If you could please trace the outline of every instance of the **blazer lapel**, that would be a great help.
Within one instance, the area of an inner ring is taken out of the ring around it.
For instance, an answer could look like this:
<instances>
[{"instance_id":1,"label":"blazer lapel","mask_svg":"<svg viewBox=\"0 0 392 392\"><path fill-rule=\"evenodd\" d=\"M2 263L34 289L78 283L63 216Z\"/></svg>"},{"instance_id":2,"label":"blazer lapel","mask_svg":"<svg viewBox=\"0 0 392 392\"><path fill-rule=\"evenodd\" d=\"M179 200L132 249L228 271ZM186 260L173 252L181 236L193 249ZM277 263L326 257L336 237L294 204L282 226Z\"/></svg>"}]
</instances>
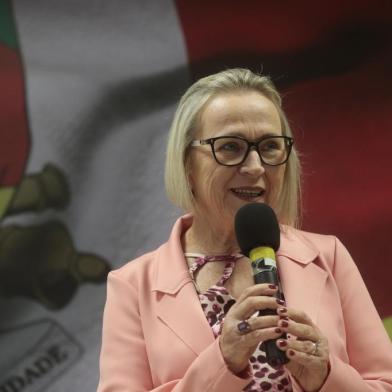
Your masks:
<instances>
[{"instance_id":1,"label":"blazer lapel","mask_svg":"<svg viewBox=\"0 0 392 392\"><path fill-rule=\"evenodd\" d=\"M159 249L157 256L157 267L154 285L152 291L160 292L156 306L157 315L197 356L210 344L215 340L213 333L202 310L198 296L187 268L181 244L181 235L191 223L191 217L187 215L178 220L174 226L168 242Z\"/></svg>"},{"instance_id":2,"label":"blazer lapel","mask_svg":"<svg viewBox=\"0 0 392 392\"><path fill-rule=\"evenodd\" d=\"M281 246L277 253L278 267L283 291L285 295L287 306L302 310L311 318L313 322L317 323L319 306L321 295L325 285L328 274L314 262L319 256L319 251L308 242L293 229L287 228L283 228Z\"/></svg>"},{"instance_id":3,"label":"blazer lapel","mask_svg":"<svg viewBox=\"0 0 392 392\"><path fill-rule=\"evenodd\" d=\"M201 307L200 302L188 271L181 244L181 235L191 224L191 215L186 215L177 221L173 228L169 241L160 248L157 254L155 282L151 291L160 292L156 305L157 317L169 327L197 356L210 344L214 341L214 336ZM314 262L319 256L319 251L314 247L294 229L284 227L282 231L281 246L277 253L278 266L282 287L288 306L305 311L316 324L320 299L328 274Z\"/></svg>"},{"instance_id":4,"label":"blazer lapel","mask_svg":"<svg viewBox=\"0 0 392 392\"><path fill-rule=\"evenodd\" d=\"M215 339L212 330L209 325L201 307L193 283L189 282L183 286L179 292L173 295L164 293L157 309L157 316L198 356L209 344L213 343Z\"/></svg>"}]
</instances>

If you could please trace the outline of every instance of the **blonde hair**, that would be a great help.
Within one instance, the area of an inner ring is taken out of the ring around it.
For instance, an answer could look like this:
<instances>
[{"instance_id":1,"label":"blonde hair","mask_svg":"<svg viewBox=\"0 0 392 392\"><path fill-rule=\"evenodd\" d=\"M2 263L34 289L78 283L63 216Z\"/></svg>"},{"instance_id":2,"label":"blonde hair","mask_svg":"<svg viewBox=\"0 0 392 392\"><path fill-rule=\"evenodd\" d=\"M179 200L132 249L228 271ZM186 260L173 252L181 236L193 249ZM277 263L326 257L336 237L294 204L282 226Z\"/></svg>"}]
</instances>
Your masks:
<instances>
[{"instance_id":1,"label":"blonde hair","mask_svg":"<svg viewBox=\"0 0 392 392\"><path fill-rule=\"evenodd\" d=\"M256 74L247 69L237 68L227 70L202 78L189 87L181 99L173 119L168 139L165 169L165 185L169 200L179 207L186 211L191 211L194 201L191 188L188 179L188 156L189 146L194 137L194 133L197 127L202 110L209 100L217 95L240 90L247 90L259 92L273 102L279 114L282 128L282 134L286 136L293 136L287 118L282 108L282 99L269 77ZM287 163L281 192L274 208L280 223L295 226L299 226L299 214L301 190L300 185L300 164L297 153L294 147Z\"/></svg>"}]
</instances>

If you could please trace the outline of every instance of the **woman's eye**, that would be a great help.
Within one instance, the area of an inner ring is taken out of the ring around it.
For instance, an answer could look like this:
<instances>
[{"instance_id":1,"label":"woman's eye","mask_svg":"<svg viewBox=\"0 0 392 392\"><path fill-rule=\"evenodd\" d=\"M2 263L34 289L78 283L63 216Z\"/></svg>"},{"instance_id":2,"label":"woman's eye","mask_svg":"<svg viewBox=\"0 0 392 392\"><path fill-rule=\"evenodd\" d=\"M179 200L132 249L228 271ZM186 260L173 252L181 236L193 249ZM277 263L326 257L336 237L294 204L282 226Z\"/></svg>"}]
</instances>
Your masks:
<instances>
[{"instance_id":1,"label":"woman's eye","mask_svg":"<svg viewBox=\"0 0 392 392\"><path fill-rule=\"evenodd\" d=\"M274 141L269 141L265 143L264 142L261 146L260 144L260 148L262 151L279 150L281 149L281 145L278 143Z\"/></svg>"},{"instance_id":2,"label":"woman's eye","mask_svg":"<svg viewBox=\"0 0 392 392\"><path fill-rule=\"evenodd\" d=\"M269 143L268 144L268 149L279 149L279 145L277 143L273 142Z\"/></svg>"},{"instance_id":3,"label":"woman's eye","mask_svg":"<svg viewBox=\"0 0 392 392\"><path fill-rule=\"evenodd\" d=\"M240 151L240 147L238 143L232 142L228 142L230 143L225 143L225 144L221 146L221 150L232 152L235 152Z\"/></svg>"}]
</instances>

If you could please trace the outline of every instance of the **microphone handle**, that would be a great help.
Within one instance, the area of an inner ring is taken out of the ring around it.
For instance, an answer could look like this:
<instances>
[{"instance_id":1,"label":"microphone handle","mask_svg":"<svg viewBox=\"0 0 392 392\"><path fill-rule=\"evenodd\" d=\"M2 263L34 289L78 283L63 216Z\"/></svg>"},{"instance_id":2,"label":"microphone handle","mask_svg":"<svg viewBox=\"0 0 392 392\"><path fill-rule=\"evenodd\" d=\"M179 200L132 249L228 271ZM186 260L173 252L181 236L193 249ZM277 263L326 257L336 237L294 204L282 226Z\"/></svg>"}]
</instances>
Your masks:
<instances>
[{"instance_id":1,"label":"microphone handle","mask_svg":"<svg viewBox=\"0 0 392 392\"><path fill-rule=\"evenodd\" d=\"M281 351L276 345L276 338L271 340L265 341L262 343L262 347L266 354L267 363L274 367L288 363L288 359L284 351ZM273 284L277 285L279 289L274 296L278 299L284 300L284 296L280 289L280 284L276 268L267 268L269 269L258 271L254 276L254 280L256 284L263 283ZM265 309L263 310L259 310L258 316L272 315L276 315L276 311L272 309ZM280 338L287 338L286 333L284 333Z\"/></svg>"}]
</instances>

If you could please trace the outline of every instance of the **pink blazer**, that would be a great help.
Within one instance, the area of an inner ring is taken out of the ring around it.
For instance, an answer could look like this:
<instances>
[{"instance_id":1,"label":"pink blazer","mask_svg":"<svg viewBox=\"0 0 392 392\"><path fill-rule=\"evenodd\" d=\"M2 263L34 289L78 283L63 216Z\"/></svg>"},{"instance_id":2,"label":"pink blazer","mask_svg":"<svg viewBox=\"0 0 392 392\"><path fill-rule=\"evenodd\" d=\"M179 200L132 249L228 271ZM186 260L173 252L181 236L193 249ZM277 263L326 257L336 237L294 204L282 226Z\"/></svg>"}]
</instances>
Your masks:
<instances>
[{"instance_id":1,"label":"pink blazer","mask_svg":"<svg viewBox=\"0 0 392 392\"><path fill-rule=\"evenodd\" d=\"M234 376L226 366L219 348L219 338L215 339L200 305L198 297L188 272L180 241L181 233L191 225L191 215L186 215L175 223L169 240L156 250L128 263L109 275L107 298L104 314L102 343L98 392L140 392L144 391L211 392L239 392L251 381ZM304 310L320 328L329 340L331 370L321 392L338 392L392 391L392 346L356 266L345 248L335 237L312 234L286 227L281 236L281 246L277 254L282 284L288 306ZM294 391L302 391L298 384L292 379Z\"/></svg>"}]
</instances>

